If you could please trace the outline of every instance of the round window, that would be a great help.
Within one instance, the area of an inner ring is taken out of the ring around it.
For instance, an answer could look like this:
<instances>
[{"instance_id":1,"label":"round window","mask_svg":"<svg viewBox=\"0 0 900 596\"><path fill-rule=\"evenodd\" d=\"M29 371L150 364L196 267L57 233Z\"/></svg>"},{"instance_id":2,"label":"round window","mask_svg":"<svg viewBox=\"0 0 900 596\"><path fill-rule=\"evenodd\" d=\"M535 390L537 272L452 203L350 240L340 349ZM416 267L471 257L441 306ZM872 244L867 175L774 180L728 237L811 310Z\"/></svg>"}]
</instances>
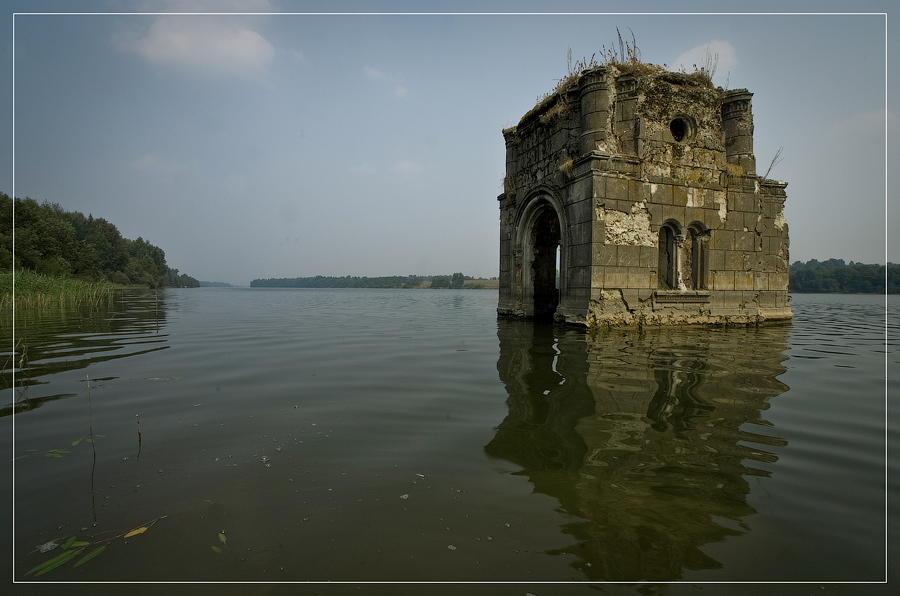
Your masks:
<instances>
[{"instance_id":1,"label":"round window","mask_svg":"<svg viewBox=\"0 0 900 596\"><path fill-rule=\"evenodd\" d=\"M670 131L675 141L680 142L689 139L692 133L692 126L690 121L686 117L680 116L672 120L670 124Z\"/></svg>"}]
</instances>

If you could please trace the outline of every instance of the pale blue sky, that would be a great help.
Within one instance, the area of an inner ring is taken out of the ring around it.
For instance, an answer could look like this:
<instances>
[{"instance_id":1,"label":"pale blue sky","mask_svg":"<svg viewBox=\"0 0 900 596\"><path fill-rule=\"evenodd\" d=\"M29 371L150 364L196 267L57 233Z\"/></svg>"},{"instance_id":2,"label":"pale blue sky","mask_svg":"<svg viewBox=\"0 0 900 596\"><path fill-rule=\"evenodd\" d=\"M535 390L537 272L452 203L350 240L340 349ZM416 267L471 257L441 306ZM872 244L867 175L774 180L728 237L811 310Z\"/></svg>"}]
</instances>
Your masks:
<instances>
[{"instance_id":1,"label":"pale blue sky","mask_svg":"<svg viewBox=\"0 0 900 596\"><path fill-rule=\"evenodd\" d=\"M128 238L142 237L165 250L169 266L200 279L246 285L253 278L339 275L465 274L497 276L499 219L496 197L501 191L505 154L501 129L516 123L566 73L568 49L577 60L617 43L616 29L635 36L643 61L688 67L709 48L720 55L715 84L754 92L755 150L760 175L781 146L784 156L769 177L788 180L786 212L791 234L791 260L840 258L872 263L885 259L885 126L896 156L896 92L885 107L885 18L881 15L661 15L645 14L363 15L283 14L219 16L127 13L214 9L271 13L331 10L383 12L421 10L421 3L383 2L327 3L268 0L223 2L114 1L5 2L4 30L12 31L13 11L120 13L15 16L15 193L109 220ZM669 4L630 2L484 2L432 4L451 11L670 11ZM0 146L0 191L13 193L13 146L10 141ZM0 123L0 138L12 138L12 96L8 86L0 101L6 117ZM4 80L12 84L12 40L3 36ZM806 4L762 2L754 10L802 10ZM721 3L679 3L679 10L730 10ZM890 230L900 228L895 191L888 198ZM853 11L888 11L886 2L857 2ZM900 262L900 251L891 243L888 260ZM824 4L818 10L845 10L844 3ZM897 64L895 35L888 60Z\"/></svg>"}]
</instances>

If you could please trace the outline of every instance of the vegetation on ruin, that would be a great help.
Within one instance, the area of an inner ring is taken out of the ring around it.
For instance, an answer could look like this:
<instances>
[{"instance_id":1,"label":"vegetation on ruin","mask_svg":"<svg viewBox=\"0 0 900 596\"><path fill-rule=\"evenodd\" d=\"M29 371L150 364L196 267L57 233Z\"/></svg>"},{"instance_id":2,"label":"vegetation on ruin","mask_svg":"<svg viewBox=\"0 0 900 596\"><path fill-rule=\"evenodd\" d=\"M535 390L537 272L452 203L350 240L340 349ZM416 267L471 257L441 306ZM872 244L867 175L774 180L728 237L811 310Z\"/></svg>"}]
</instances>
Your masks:
<instances>
[{"instance_id":1,"label":"vegetation on ruin","mask_svg":"<svg viewBox=\"0 0 900 596\"><path fill-rule=\"evenodd\" d=\"M585 73L600 67L611 67L621 73L645 73L656 72L665 80L681 85L691 84L709 88L714 88L712 81L717 68L718 56L707 52L702 64L694 64L691 73L681 65L679 72L668 72L668 65L659 66L643 62L633 33L630 29L632 40L628 42L617 28L618 44L612 45L608 48L604 45L599 53L595 53L591 57L578 60L573 63L571 49L567 52L567 74L558 81L554 88L537 98L535 107L520 120L524 121L537 113L542 124L546 125L568 113L570 107L568 103L567 95ZM517 127L513 126L503 130L504 134L512 133Z\"/></svg>"},{"instance_id":2,"label":"vegetation on ruin","mask_svg":"<svg viewBox=\"0 0 900 596\"><path fill-rule=\"evenodd\" d=\"M764 179L768 179L770 173L775 166L782 161L781 155L783 151L783 145L776 152L765 173L762 177Z\"/></svg>"},{"instance_id":3,"label":"vegetation on ruin","mask_svg":"<svg viewBox=\"0 0 900 596\"><path fill-rule=\"evenodd\" d=\"M567 155L564 160L560 163L559 168L562 173L567 177L571 177L574 172L574 160L571 156Z\"/></svg>"},{"instance_id":4,"label":"vegetation on ruin","mask_svg":"<svg viewBox=\"0 0 900 596\"><path fill-rule=\"evenodd\" d=\"M572 54L570 49L567 56L567 75L559 80L554 89L538 98L536 103L540 105L545 101L555 95L563 96L580 78L584 73L600 66L615 66L620 72L630 72L637 69L642 63L640 59L640 52L637 46L632 31L632 43L624 41L617 27L619 51L616 51L615 46L608 48L604 45L601 50L599 61L595 52L589 59L585 58L572 63Z\"/></svg>"},{"instance_id":5,"label":"vegetation on ruin","mask_svg":"<svg viewBox=\"0 0 900 596\"><path fill-rule=\"evenodd\" d=\"M878 264L847 263L842 259L831 259L821 262L815 259L805 262L795 261L790 267L789 293L854 293L895 294L900 293L900 264L888 263L887 266Z\"/></svg>"},{"instance_id":6,"label":"vegetation on ruin","mask_svg":"<svg viewBox=\"0 0 900 596\"><path fill-rule=\"evenodd\" d=\"M11 301L12 271L16 272L16 292L17 304L27 305L19 299L35 295L36 304L76 296L94 296L108 291L110 287L134 286L152 288L175 286L198 287L199 281L167 266L163 250L140 238L133 240L123 238L115 226L104 219L65 210L58 204L45 202L41 204L30 198L14 200L4 193L0 193L0 272L5 272L4 280L9 280L9 289L0 289L2 299ZM13 254L13 231L15 235L15 258Z\"/></svg>"}]
</instances>

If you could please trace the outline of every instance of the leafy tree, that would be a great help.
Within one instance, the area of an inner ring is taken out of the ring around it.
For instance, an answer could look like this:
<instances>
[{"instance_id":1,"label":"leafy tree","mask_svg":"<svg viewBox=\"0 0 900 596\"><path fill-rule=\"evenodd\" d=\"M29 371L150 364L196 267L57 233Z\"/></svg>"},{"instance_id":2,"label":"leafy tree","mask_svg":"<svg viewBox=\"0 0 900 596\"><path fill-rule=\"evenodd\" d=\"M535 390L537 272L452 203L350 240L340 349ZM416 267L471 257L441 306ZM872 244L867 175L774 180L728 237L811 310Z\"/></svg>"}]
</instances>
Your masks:
<instances>
[{"instance_id":1,"label":"leafy tree","mask_svg":"<svg viewBox=\"0 0 900 596\"><path fill-rule=\"evenodd\" d=\"M165 252L140 238L134 241L124 239L114 225L101 218L85 217L82 213L65 211L58 203L39 203L29 198L14 200L4 193L0 193L0 269L24 268L48 275L77 278L92 281L110 280L116 283L145 285L152 288L174 285L197 287L200 283L187 275L172 274L165 261ZM15 235L15 262L13 262L13 231ZM13 211L15 215L15 230L13 230Z\"/></svg>"},{"instance_id":2,"label":"leafy tree","mask_svg":"<svg viewBox=\"0 0 900 596\"><path fill-rule=\"evenodd\" d=\"M855 263L851 261L848 265L843 259L830 259L821 263L814 259L804 263L797 261L790 266L790 274L789 291L797 293L886 293L900 293L897 275L900 270L900 266L892 263L886 265Z\"/></svg>"},{"instance_id":3,"label":"leafy tree","mask_svg":"<svg viewBox=\"0 0 900 596\"><path fill-rule=\"evenodd\" d=\"M431 282L431 288L451 288L451 276L433 276Z\"/></svg>"}]
</instances>

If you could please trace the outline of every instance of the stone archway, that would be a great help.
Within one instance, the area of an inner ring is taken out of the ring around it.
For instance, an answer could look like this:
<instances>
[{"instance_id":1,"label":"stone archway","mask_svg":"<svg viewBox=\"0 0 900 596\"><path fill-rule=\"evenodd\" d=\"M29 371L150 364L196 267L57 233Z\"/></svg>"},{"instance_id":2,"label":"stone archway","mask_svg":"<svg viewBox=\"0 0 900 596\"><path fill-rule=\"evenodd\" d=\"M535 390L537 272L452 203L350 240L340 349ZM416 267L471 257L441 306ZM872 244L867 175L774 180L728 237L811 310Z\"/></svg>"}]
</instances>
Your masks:
<instances>
[{"instance_id":1,"label":"stone archway","mask_svg":"<svg viewBox=\"0 0 900 596\"><path fill-rule=\"evenodd\" d=\"M559 320L567 302L570 231L567 224L566 213L555 196L545 191L533 195L520 203L514 218L503 227L501 242L501 280L498 313L529 318Z\"/></svg>"}]
</instances>

